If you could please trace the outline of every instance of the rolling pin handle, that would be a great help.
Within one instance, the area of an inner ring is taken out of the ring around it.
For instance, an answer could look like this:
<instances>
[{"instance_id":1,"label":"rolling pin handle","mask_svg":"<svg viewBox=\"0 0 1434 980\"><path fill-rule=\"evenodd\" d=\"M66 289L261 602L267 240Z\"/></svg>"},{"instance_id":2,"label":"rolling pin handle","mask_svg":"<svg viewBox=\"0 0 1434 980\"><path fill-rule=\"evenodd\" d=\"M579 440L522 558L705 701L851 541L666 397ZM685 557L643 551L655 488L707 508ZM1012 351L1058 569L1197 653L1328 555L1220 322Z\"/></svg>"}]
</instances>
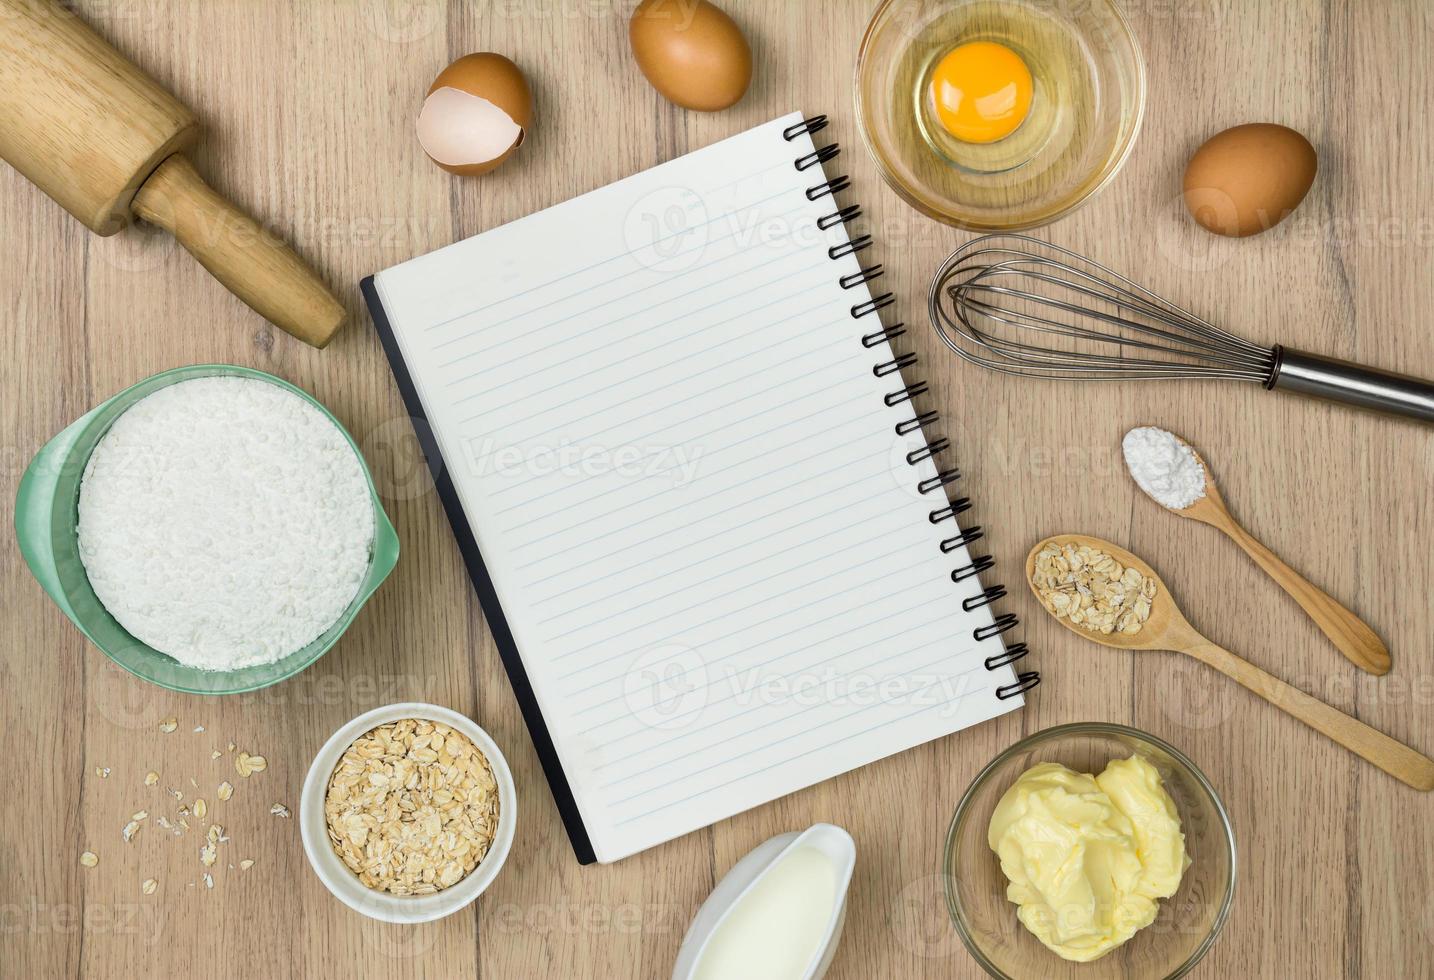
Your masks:
<instances>
[{"instance_id":1,"label":"rolling pin handle","mask_svg":"<svg viewBox=\"0 0 1434 980\"><path fill-rule=\"evenodd\" d=\"M165 159L140 187L132 203L135 216L168 230L215 277L256 312L296 338L322 349L342 324L346 311L315 273L287 244L272 235L225 198L212 189L183 155L175 154Z\"/></svg>"}]
</instances>

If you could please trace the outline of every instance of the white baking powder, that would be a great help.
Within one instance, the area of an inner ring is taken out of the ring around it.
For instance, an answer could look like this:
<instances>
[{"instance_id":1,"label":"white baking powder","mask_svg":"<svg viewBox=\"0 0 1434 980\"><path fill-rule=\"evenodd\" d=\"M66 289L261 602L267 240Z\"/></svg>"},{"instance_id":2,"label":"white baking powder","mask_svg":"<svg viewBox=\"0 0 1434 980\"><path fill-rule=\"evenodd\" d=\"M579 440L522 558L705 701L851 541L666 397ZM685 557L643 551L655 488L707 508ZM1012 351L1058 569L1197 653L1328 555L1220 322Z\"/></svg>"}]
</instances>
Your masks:
<instances>
[{"instance_id":1,"label":"white baking powder","mask_svg":"<svg viewBox=\"0 0 1434 980\"><path fill-rule=\"evenodd\" d=\"M356 595L369 565L375 525L369 486L359 458L341 431L318 409L286 389L254 378L212 377L180 382L149 395L120 416L96 446L83 475L78 504L79 551L95 594L119 623L137 639L189 666L214 670L230 670L278 660L308 645L338 620Z\"/></svg>"},{"instance_id":2,"label":"white baking powder","mask_svg":"<svg viewBox=\"0 0 1434 980\"><path fill-rule=\"evenodd\" d=\"M1203 468L1193 451L1172 433L1156 427L1140 427L1129 431L1123 439L1124 458L1132 477L1146 493L1167 508L1180 509L1190 506L1205 495L1205 477Z\"/></svg>"}]
</instances>

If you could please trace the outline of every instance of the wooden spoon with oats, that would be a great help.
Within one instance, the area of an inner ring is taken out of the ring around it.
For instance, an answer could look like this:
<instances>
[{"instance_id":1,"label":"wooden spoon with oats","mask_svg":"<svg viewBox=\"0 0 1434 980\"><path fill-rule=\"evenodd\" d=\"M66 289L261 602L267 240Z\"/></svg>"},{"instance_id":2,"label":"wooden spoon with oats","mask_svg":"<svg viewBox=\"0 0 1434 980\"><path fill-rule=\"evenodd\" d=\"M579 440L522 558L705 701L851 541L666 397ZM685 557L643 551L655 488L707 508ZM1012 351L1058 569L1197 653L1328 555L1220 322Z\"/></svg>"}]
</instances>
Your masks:
<instances>
[{"instance_id":1,"label":"wooden spoon with oats","mask_svg":"<svg viewBox=\"0 0 1434 980\"><path fill-rule=\"evenodd\" d=\"M1434 791L1434 760L1277 678L1207 639L1185 620L1162 580L1148 564L1133 554L1102 539L1080 535L1060 535L1043 540L1028 553L1026 580L1043 607L1062 625L1085 638L1110 647L1135 651L1159 650L1184 653L1220 671L1255 694L1412 787L1422 791ZM1134 611L1136 599L1129 598L1131 590L1149 601L1148 613L1133 624L1126 614ZM1136 584L1131 569L1142 577Z\"/></svg>"}]
</instances>

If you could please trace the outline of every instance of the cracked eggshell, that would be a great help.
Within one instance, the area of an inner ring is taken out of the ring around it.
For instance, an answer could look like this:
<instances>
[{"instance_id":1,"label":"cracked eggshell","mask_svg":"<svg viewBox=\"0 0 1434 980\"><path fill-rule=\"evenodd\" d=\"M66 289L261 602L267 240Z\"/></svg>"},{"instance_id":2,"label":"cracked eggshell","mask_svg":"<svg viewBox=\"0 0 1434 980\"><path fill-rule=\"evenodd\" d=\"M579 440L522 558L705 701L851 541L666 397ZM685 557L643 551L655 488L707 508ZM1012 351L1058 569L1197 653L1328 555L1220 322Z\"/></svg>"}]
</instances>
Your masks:
<instances>
[{"instance_id":1,"label":"cracked eggshell","mask_svg":"<svg viewBox=\"0 0 1434 980\"><path fill-rule=\"evenodd\" d=\"M445 68L430 86L417 121L417 136L426 154L440 167L454 174L470 176L486 173L501 164L522 144L532 119L531 93L520 69L507 57L487 52L466 55Z\"/></svg>"}]
</instances>

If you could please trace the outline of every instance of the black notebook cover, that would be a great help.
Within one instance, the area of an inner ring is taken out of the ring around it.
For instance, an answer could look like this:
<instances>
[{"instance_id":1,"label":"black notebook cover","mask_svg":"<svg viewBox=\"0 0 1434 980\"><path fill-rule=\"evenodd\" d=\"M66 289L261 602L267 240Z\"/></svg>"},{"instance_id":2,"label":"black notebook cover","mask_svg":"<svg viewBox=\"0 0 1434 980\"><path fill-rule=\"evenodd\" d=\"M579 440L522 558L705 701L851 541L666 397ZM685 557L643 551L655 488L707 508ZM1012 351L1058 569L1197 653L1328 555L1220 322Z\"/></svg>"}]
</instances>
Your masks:
<instances>
[{"instance_id":1,"label":"black notebook cover","mask_svg":"<svg viewBox=\"0 0 1434 980\"><path fill-rule=\"evenodd\" d=\"M435 486L457 540L459 548L505 668L578 861L583 865L596 862L594 850L516 645L474 535L434 439L422 403L395 338L371 276L361 281L361 288L435 482Z\"/></svg>"}]
</instances>

